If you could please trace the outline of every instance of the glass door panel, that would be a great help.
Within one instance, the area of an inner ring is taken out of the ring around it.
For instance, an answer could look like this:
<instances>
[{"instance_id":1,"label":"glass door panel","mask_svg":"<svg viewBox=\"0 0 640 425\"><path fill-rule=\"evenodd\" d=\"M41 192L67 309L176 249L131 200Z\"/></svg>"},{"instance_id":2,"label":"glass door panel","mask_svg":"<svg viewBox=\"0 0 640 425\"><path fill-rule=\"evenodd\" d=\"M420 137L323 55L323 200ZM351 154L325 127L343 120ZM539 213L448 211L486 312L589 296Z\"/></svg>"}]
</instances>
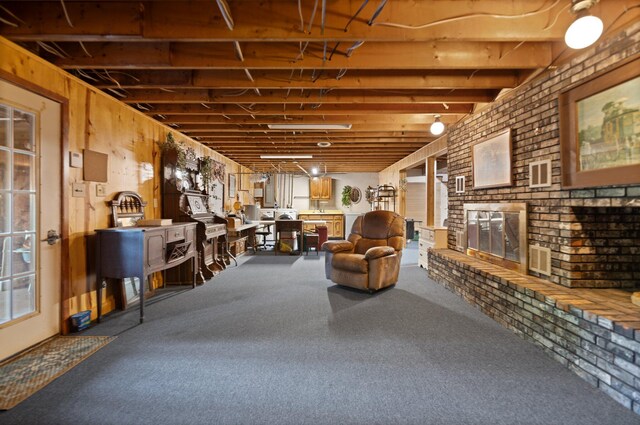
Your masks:
<instances>
[{"instance_id":1,"label":"glass door panel","mask_svg":"<svg viewBox=\"0 0 640 425\"><path fill-rule=\"evenodd\" d=\"M0 324L11 321L36 311L37 289L35 243L37 201L36 184L36 114L0 104L0 279Z\"/></svg>"}]
</instances>

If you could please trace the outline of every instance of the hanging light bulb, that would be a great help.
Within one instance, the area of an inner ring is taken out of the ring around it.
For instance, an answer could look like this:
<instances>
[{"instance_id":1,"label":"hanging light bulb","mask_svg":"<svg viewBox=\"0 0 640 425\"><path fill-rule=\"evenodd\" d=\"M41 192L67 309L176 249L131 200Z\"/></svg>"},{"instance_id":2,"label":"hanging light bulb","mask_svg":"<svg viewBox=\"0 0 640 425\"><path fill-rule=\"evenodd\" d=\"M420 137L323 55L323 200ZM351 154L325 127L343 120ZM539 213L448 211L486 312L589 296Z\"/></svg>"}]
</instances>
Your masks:
<instances>
[{"instance_id":1,"label":"hanging light bulb","mask_svg":"<svg viewBox=\"0 0 640 425\"><path fill-rule=\"evenodd\" d=\"M430 131L433 135L439 135L443 133L445 129L445 125L440 121L440 115L435 115L435 121L431 124Z\"/></svg>"},{"instance_id":2,"label":"hanging light bulb","mask_svg":"<svg viewBox=\"0 0 640 425\"><path fill-rule=\"evenodd\" d=\"M598 2L598 0L575 0L570 10L577 15L577 19L570 25L565 34L565 42L567 46L573 49L581 49L589 46L596 42L603 32L603 24L600 18L593 16L588 13L588 9Z\"/></svg>"}]
</instances>

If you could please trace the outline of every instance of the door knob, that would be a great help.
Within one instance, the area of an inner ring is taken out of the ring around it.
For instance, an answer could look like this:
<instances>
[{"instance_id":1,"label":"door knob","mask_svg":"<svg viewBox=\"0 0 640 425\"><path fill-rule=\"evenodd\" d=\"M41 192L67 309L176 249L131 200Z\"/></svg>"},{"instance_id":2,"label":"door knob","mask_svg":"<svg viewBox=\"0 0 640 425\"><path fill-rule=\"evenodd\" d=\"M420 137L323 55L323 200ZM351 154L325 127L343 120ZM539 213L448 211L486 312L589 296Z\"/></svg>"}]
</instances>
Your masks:
<instances>
[{"instance_id":1,"label":"door knob","mask_svg":"<svg viewBox=\"0 0 640 425\"><path fill-rule=\"evenodd\" d=\"M47 238L42 240L42 241L46 241L49 245L53 245L57 243L57 241L62 237L54 230L49 230L47 234Z\"/></svg>"}]
</instances>

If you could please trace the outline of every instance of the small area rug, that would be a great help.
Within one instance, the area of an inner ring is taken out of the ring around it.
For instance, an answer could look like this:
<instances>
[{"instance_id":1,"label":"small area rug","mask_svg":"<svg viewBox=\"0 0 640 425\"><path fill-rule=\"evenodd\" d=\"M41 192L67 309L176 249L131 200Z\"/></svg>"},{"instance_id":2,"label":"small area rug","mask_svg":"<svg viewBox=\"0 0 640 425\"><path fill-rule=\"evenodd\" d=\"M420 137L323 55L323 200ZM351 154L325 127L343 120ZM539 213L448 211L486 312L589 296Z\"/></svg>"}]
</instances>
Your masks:
<instances>
[{"instance_id":1,"label":"small area rug","mask_svg":"<svg viewBox=\"0 0 640 425\"><path fill-rule=\"evenodd\" d=\"M75 366L114 339L114 337L100 336L57 336L23 353L0 364L0 410L8 410L27 398Z\"/></svg>"}]
</instances>

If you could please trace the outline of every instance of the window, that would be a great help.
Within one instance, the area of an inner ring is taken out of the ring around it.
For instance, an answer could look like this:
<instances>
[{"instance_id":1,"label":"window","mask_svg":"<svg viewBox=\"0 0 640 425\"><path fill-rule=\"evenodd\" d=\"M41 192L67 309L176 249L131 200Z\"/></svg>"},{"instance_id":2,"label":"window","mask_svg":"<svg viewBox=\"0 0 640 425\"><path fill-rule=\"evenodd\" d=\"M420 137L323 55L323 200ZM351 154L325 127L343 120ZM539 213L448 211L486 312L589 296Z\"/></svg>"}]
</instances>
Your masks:
<instances>
[{"instance_id":1,"label":"window","mask_svg":"<svg viewBox=\"0 0 640 425\"><path fill-rule=\"evenodd\" d=\"M0 325L36 311L36 260L35 256L36 226L36 139L35 135L36 123L36 115L7 105L0 104Z\"/></svg>"}]
</instances>

